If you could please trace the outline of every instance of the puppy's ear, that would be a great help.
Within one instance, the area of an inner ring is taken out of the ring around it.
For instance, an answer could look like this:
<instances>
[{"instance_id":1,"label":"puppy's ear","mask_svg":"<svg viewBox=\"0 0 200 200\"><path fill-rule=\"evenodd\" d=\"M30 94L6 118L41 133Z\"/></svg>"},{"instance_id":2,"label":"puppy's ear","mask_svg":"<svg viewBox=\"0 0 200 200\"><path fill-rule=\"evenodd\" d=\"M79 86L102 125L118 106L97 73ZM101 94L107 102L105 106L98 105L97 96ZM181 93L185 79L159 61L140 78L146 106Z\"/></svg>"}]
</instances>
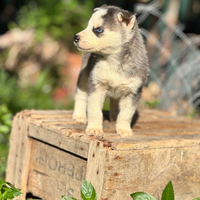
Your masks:
<instances>
[{"instance_id":1,"label":"puppy's ear","mask_svg":"<svg viewBox=\"0 0 200 200\"><path fill-rule=\"evenodd\" d=\"M128 27L132 28L134 26L136 18L135 15L133 15L130 17L125 17L122 12L121 12L117 14L118 20L123 23Z\"/></svg>"},{"instance_id":2,"label":"puppy's ear","mask_svg":"<svg viewBox=\"0 0 200 200\"><path fill-rule=\"evenodd\" d=\"M95 12L103 8L107 8L107 6L108 5L104 4L101 6L93 9L93 12Z\"/></svg>"}]
</instances>

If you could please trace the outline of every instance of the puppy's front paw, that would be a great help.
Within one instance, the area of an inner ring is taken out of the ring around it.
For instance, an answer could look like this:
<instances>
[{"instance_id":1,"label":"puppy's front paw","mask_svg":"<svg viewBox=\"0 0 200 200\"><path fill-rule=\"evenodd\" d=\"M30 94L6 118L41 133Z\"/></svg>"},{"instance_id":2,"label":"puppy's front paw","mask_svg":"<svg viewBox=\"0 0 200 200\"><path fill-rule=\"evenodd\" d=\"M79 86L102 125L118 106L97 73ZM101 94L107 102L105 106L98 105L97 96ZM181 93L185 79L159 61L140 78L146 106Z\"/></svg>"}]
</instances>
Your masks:
<instances>
[{"instance_id":1,"label":"puppy's front paw","mask_svg":"<svg viewBox=\"0 0 200 200\"><path fill-rule=\"evenodd\" d=\"M125 129L121 128L123 129L117 129L117 134L118 134L122 137L131 137L133 134L132 129Z\"/></svg>"},{"instance_id":2,"label":"puppy's front paw","mask_svg":"<svg viewBox=\"0 0 200 200\"><path fill-rule=\"evenodd\" d=\"M78 117L74 118L74 121L78 124L83 123L84 124L88 123L87 122L86 118L82 117Z\"/></svg>"},{"instance_id":3,"label":"puppy's front paw","mask_svg":"<svg viewBox=\"0 0 200 200\"><path fill-rule=\"evenodd\" d=\"M84 124L88 123L87 122L86 116L82 115L75 115L74 113L73 118L73 120L78 124L82 123Z\"/></svg>"},{"instance_id":4,"label":"puppy's front paw","mask_svg":"<svg viewBox=\"0 0 200 200\"><path fill-rule=\"evenodd\" d=\"M99 136L103 136L103 130L100 128L91 128L87 127L86 130L86 134L89 135L93 135L98 137Z\"/></svg>"}]
</instances>

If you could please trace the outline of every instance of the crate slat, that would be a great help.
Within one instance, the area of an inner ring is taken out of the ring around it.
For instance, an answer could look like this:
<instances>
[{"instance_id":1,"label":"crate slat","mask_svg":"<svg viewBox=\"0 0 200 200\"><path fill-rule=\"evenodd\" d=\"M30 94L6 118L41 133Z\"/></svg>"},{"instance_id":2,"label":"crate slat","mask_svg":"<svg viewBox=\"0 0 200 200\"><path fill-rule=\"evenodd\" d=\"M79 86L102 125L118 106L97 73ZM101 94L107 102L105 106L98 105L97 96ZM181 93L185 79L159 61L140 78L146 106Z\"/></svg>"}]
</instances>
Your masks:
<instances>
[{"instance_id":1,"label":"crate slat","mask_svg":"<svg viewBox=\"0 0 200 200\"><path fill-rule=\"evenodd\" d=\"M86 164L87 164L86 160L63 151L54 147L48 145L36 140L33 140L32 147L31 157L29 171L28 187L28 191L33 193L34 195L39 197L43 199L57 199L60 195L60 200L62 195L72 196L80 200L80 189L82 181L85 176L86 172Z\"/></svg>"}]
</instances>

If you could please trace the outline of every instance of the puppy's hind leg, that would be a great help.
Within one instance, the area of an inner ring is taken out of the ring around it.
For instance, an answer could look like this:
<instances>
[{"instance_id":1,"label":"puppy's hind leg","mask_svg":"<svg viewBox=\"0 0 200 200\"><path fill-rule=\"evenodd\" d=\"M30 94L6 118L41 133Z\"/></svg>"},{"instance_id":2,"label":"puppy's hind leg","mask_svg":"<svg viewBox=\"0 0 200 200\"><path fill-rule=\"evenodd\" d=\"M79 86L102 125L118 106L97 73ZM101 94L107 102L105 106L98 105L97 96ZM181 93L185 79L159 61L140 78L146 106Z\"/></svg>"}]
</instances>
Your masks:
<instances>
[{"instance_id":1,"label":"puppy's hind leg","mask_svg":"<svg viewBox=\"0 0 200 200\"><path fill-rule=\"evenodd\" d=\"M110 98L110 106L109 117L111 122L113 122L117 120L117 116L119 112L119 99Z\"/></svg>"},{"instance_id":2,"label":"puppy's hind leg","mask_svg":"<svg viewBox=\"0 0 200 200\"><path fill-rule=\"evenodd\" d=\"M133 116L135 112L140 98L140 94L136 94L138 95L129 95L120 99L119 106L120 111L117 120L116 128L117 130L117 134L121 135L121 137L128 137L132 136L131 121Z\"/></svg>"}]
</instances>

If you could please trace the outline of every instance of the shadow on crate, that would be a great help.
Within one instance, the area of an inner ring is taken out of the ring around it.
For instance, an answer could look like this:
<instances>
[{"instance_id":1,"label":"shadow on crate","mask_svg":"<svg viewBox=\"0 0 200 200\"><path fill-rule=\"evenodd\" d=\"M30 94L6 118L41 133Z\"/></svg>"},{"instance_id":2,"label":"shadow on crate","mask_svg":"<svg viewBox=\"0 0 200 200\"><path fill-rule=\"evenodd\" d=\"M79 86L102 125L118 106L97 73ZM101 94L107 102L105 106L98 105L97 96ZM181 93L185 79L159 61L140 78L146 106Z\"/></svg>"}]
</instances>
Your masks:
<instances>
[{"instance_id":1,"label":"shadow on crate","mask_svg":"<svg viewBox=\"0 0 200 200\"><path fill-rule=\"evenodd\" d=\"M29 200L40 200L42 199L38 197L33 195L32 193L27 193L26 195L26 199Z\"/></svg>"},{"instance_id":2,"label":"shadow on crate","mask_svg":"<svg viewBox=\"0 0 200 200\"><path fill-rule=\"evenodd\" d=\"M133 115L131 123L131 127L134 126L137 121L139 117L139 113L137 109L134 115ZM103 114L104 120L106 120L110 121L109 116L109 111L105 110L103 110Z\"/></svg>"}]
</instances>

